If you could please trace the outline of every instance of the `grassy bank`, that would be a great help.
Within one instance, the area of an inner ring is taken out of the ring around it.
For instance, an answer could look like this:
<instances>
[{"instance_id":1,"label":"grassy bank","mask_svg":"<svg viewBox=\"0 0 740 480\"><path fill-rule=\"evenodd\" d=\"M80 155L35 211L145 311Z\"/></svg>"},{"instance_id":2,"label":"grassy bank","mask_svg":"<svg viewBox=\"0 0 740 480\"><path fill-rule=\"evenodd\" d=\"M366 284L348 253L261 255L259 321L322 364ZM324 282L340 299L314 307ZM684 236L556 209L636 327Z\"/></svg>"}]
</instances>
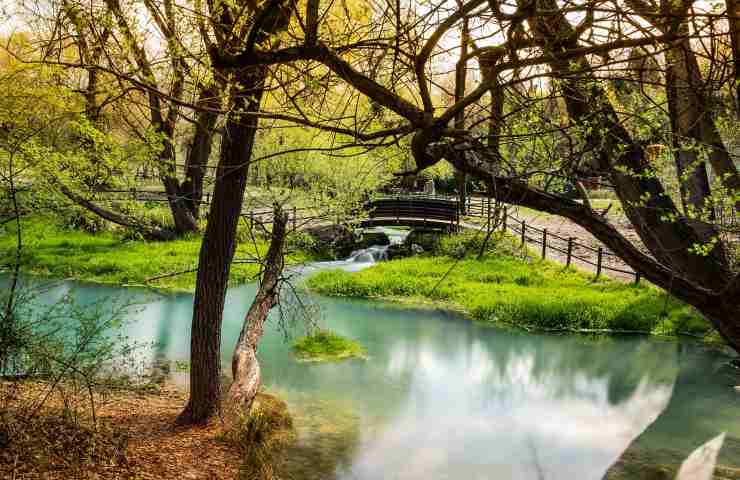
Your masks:
<instances>
[{"instance_id":1,"label":"grassy bank","mask_svg":"<svg viewBox=\"0 0 740 480\"><path fill-rule=\"evenodd\" d=\"M443 306L462 309L474 320L507 324L529 329L552 330L600 330L633 331L660 334L686 333L703 336L712 333L711 326L691 308L651 286L634 286L603 279L595 282L591 277L572 269L564 269L561 265L521 257L505 238L499 238L496 245L479 261L469 254L460 260L443 244L438 253L381 263L363 271L352 273L336 270L319 272L307 281L310 288L323 294L371 298L399 299L426 302L433 301Z\"/></svg>"},{"instance_id":2,"label":"grassy bank","mask_svg":"<svg viewBox=\"0 0 740 480\"><path fill-rule=\"evenodd\" d=\"M23 242L23 268L25 272L44 276L123 285L141 285L171 291L193 291L195 283L195 273L191 272L152 280L152 278L170 273L194 270L197 266L201 240L198 235L168 242L156 242L140 240L129 240L116 233L106 231L94 234L82 231L63 228L56 223L54 218L38 216L24 220L22 224ZM0 258L10 259L15 256L15 226L11 225L0 231ZM237 284L251 281L257 272L257 265L235 263L231 268L230 283ZM235 259L252 257L256 250L266 252L267 240L258 240L256 247L249 241L239 242ZM300 252L291 255L288 261L299 262L309 260L308 256Z\"/></svg>"}]
</instances>

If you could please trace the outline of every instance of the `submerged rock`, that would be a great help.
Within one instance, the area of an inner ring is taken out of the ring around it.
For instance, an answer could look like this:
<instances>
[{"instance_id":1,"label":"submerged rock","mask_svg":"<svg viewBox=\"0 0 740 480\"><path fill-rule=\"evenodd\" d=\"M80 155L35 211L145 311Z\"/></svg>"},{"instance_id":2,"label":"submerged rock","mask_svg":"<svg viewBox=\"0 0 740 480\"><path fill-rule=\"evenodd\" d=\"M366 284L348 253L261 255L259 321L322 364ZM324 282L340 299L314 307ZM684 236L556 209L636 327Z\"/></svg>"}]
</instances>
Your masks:
<instances>
[{"instance_id":1,"label":"submerged rock","mask_svg":"<svg viewBox=\"0 0 740 480\"><path fill-rule=\"evenodd\" d=\"M357 243L355 247L359 249L368 248L372 246L384 246L392 244L389 237L385 232L370 232L366 231L361 234L360 239Z\"/></svg>"}]
</instances>

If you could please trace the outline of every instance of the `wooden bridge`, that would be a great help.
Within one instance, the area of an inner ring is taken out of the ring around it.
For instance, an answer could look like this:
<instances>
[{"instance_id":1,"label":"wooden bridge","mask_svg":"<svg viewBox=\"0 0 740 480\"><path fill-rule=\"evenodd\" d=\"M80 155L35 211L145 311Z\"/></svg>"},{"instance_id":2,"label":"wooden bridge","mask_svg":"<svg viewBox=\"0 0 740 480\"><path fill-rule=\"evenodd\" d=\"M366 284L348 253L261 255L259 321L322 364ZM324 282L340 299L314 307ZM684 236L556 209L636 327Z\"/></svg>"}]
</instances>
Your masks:
<instances>
[{"instance_id":1,"label":"wooden bridge","mask_svg":"<svg viewBox=\"0 0 740 480\"><path fill-rule=\"evenodd\" d=\"M446 198L437 198L417 196L399 196L395 197L386 197L374 199L364 205L364 210L369 215L360 221L361 227L390 226L405 226L430 230L457 231L460 227L460 207L457 201Z\"/></svg>"}]
</instances>

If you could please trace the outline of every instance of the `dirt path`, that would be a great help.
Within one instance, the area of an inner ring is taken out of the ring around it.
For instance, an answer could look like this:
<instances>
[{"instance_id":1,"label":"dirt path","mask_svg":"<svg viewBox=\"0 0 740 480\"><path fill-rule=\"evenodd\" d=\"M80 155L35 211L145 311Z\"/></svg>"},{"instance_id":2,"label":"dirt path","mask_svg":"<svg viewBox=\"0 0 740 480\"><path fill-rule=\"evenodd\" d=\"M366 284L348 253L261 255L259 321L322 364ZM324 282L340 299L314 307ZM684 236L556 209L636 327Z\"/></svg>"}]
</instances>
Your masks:
<instances>
[{"instance_id":1,"label":"dirt path","mask_svg":"<svg viewBox=\"0 0 740 480\"><path fill-rule=\"evenodd\" d=\"M507 211L509 216L507 223L508 232L518 236L521 226L519 222L524 221L528 227L535 227L527 231L527 237L534 239L528 245L533 251L540 252L542 247L534 243L542 240L541 230L547 229L548 239L547 259L565 264L567 260L567 238L574 238L574 243L572 264L587 272L595 275L599 246L604 248L602 275L621 281L632 282L635 278L631 268L616 256L610 253L603 244L586 230L569 220L561 217L514 206L509 206ZM628 239L639 248L643 249L642 243L627 220L619 214L606 214L611 223ZM471 218L470 220L480 223L482 219ZM518 232L511 231L514 227Z\"/></svg>"}]
</instances>

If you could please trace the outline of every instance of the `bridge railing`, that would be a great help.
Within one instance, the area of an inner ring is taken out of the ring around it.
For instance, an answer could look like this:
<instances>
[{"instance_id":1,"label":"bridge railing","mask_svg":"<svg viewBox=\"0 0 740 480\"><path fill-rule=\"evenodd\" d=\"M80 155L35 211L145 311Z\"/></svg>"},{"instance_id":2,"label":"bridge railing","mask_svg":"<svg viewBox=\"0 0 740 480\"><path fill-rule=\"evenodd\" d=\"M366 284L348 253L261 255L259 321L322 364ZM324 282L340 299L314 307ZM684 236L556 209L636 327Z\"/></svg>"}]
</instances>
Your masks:
<instances>
[{"instance_id":1,"label":"bridge railing","mask_svg":"<svg viewBox=\"0 0 740 480\"><path fill-rule=\"evenodd\" d=\"M596 278L609 271L625 276L632 276L637 285L642 277L615 254L603 246L595 247L581 243L574 237L563 237L545 228L539 228L523 219L517 218L505 205L499 226L503 230L512 233L520 239L522 245L536 245L543 259L548 258L548 252L555 252L565 257L566 267L577 261L594 269ZM447 222L451 230L458 230L461 226L461 217L459 200L457 196L439 194L435 195L419 192L400 195L383 195L373 198L364 207L370 217L377 219L382 218L395 219L399 225L405 220L418 220L423 224L435 222ZM288 207L289 221L295 230L301 225L332 220L337 216L329 211L319 212L322 207L317 207ZM166 192L162 191L129 189L131 190L107 190L101 193L108 195L108 200L128 200L162 202L168 202ZM492 225L491 218L495 202L490 197L466 196L465 207L467 217L487 218L487 225ZM258 208L242 213L242 218L252 226L257 223L268 225L273 222L272 209L266 208ZM209 205L211 200L211 192L204 192L202 205Z\"/></svg>"},{"instance_id":2,"label":"bridge railing","mask_svg":"<svg viewBox=\"0 0 740 480\"><path fill-rule=\"evenodd\" d=\"M363 206L363 210L367 212L370 221L377 223L382 220L386 220L392 223L402 225L420 225L435 228L441 227L450 230L458 230L460 223L460 210L457 202L444 197L436 197L420 195L406 195L402 196L382 196L376 197L369 201Z\"/></svg>"}]
</instances>

